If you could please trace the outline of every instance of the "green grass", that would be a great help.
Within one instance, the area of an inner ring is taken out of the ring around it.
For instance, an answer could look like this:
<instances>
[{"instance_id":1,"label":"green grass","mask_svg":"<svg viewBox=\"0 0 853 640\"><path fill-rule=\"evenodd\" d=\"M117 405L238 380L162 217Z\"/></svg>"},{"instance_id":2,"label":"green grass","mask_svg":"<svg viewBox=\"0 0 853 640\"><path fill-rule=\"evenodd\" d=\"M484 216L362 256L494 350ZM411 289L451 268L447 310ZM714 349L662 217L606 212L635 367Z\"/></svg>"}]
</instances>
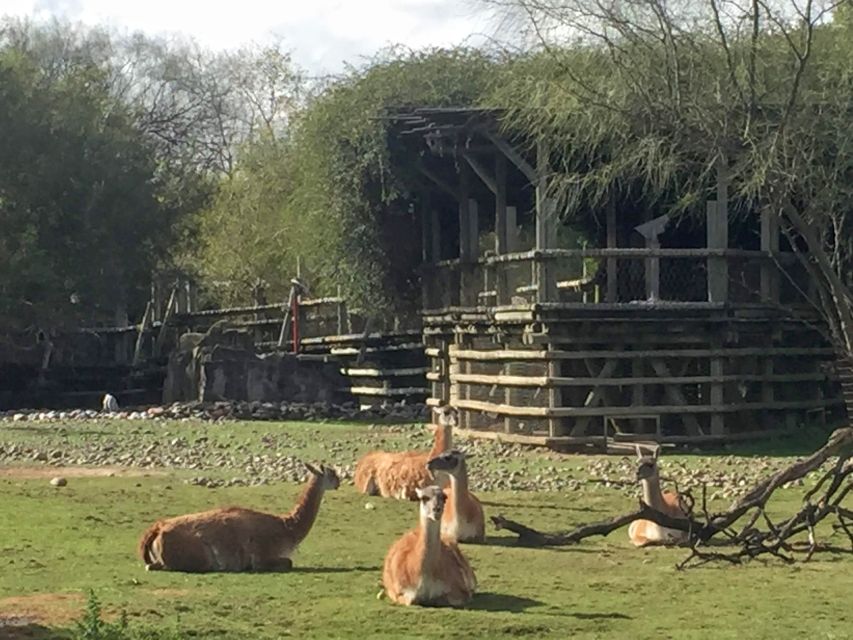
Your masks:
<instances>
[{"instance_id":1,"label":"green grass","mask_svg":"<svg viewBox=\"0 0 853 640\"><path fill-rule=\"evenodd\" d=\"M198 472L177 469L165 475L145 477L74 478L62 489L51 488L46 479L0 478L0 619L34 603L45 603L39 623L10 637L70 637L69 611L82 616L87 592L92 588L110 616L126 611L131 629L179 630L187 638L493 638L523 636L534 638L849 638L853 633L850 597L853 592L853 561L850 556L824 555L809 563L794 566L758 561L742 567L709 567L679 572L673 567L686 553L677 549L636 550L628 545L625 531L560 549L526 549L513 546L511 536L491 531L488 544L464 546L479 581L479 593L466 610L403 608L378 599L382 561L389 545L416 521L416 508L410 503L370 498L376 509L364 509L366 500L347 485L327 495L314 529L295 558L296 571L287 574L193 575L163 572L146 573L135 553L138 536L156 518L234 503L277 512L289 509L300 487L293 483L211 489L185 484L183 479ZM347 442L346 451L369 447L365 425L164 423L160 425L109 422L69 426L61 436L54 427L0 423L0 447L13 443L37 446L60 439L71 448L90 431L114 443L172 437L179 429L189 439L205 436L217 443L243 443L251 453L271 431L296 447L292 452L280 443L279 450L321 460L335 442ZM591 484L582 491L480 493L488 514L500 513L542 529L558 529L620 513L636 505L631 495ZM486 448L477 456L482 469L510 463L530 474L554 465L581 476L589 458L524 451L510 461L490 460ZM405 434L372 431L369 436L393 447L413 441ZM780 514L796 507L799 492L786 491L771 505ZM713 464L713 460L694 455L672 458L688 465ZM79 595L79 600L57 600L55 594ZM0 625L0 638L12 631Z\"/></svg>"}]
</instances>

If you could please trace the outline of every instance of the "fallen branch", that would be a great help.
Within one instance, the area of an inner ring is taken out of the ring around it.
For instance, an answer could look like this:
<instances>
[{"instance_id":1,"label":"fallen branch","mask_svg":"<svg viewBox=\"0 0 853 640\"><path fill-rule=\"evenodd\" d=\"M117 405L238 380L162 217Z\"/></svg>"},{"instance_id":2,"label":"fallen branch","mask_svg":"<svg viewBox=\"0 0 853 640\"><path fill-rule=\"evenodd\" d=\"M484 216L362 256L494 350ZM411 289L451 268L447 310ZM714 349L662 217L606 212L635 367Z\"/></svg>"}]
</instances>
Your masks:
<instances>
[{"instance_id":1,"label":"fallen branch","mask_svg":"<svg viewBox=\"0 0 853 640\"><path fill-rule=\"evenodd\" d=\"M853 549L853 512L842 507L842 502L853 488L849 478L853 473L853 461L850 457L853 449L853 426L833 431L825 445L809 457L794 463L757 484L726 511L711 516L707 510L705 486L702 495L703 522L698 521L693 514L694 499L685 491L682 505L687 517L675 518L660 512L641 502L638 510L606 520L582 525L572 530L553 532L541 532L500 515L490 518L496 527L518 534L518 543L525 546L558 546L575 544L588 537L599 535L604 536L639 519L652 521L661 526L686 532L691 554L678 567L696 566L713 561L723 561L734 565L767 553L786 562L794 562L793 553L804 553L807 561L818 551L846 551L838 547L818 542L815 531L818 524L833 513L839 521L833 527L846 533ZM802 508L786 520L775 524L766 513L765 507L775 490L818 469L833 456L839 456L838 460L804 496ZM727 543L739 547L735 552L707 551L706 544L720 533L727 537ZM733 531L734 525L751 511L748 521L738 534ZM791 539L802 534L809 536L805 545ZM757 525L762 519L766 530Z\"/></svg>"},{"instance_id":2,"label":"fallen branch","mask_svg":"<svg viewBox=\"0 0 853 640\"><path fill-rule=\"evenodd\" d=\"M502 515L490 517L497 530L505 529L519 535L518 543L523 546L559 546L575 544L585 538L598 535L604 536L638 519L650 520L662 526L687 531L695 530L703 525L699 522L689 519L673 518L641 502L638 510L630 513L621 515L609 520L585 524L574 529L563 532L543 533L522 524L506 518Z\"/></svg>"}]
</instances>

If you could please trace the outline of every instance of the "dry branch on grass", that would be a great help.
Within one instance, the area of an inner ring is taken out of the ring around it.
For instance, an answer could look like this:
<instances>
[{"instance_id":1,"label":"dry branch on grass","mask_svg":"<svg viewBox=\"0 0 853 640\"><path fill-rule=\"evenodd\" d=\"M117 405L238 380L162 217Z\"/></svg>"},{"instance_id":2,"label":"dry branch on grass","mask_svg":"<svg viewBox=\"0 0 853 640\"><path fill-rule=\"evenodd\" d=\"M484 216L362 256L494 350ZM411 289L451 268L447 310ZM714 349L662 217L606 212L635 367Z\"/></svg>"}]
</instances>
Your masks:
<instances>
[{"instance_id":1,"label":"dry branch on grass","mask_svg":"<svg viewBox=\"0 0 853 640\"><path fill-rule=\"evenodd\" d=\"M757 484L726 511L712 515L707 511L706 492L703 486L701 521L694 515L692 495L685 501L687 518L674 518L655 510L641 502L637 510L608 520L586 524L569 531L544 533L500 515L490 518L496 527L518 534L518 543L525 546L556 546L574 544L585 538L597 535L606 535L638 519L650 520L662 526L688 532L690 555L677 566L682 568L712 561L723 561L735 564L765 554L773 555L787 562L793 561L793 553L805 553L807 561L815 552L829 550L853 553L853 511L841 505L853 488L853 427L846 427L833 432L824 446L810 456L794 463ZM816 470L835 455L839 459L804 496L801 509L783 521L773 522L764 509L775 490ZM838 519L834 528L848 534L850 549L820 544L815 537L815 526L832 514ZM735 550L708 550L707 543L720 534L726 538L718 549L735 546ZM738 531L735 525L748 515L746 522ZM805 541L793 539L803 534L808 535Z\"/></svg>"}]
</instances>

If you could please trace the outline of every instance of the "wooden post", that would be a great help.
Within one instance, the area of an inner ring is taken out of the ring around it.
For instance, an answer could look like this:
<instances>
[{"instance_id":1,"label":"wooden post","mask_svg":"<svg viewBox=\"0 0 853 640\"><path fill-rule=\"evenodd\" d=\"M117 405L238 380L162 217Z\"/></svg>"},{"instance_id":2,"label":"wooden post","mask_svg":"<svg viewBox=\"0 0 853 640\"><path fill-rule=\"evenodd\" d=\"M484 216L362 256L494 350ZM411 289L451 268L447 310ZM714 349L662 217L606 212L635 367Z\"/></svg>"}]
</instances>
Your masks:
<instances>
[{"instance_id":1,"label":"wooden post","mask_svg":"<svg viewBox=\"0 0 853 640\"><path fill-rule=\"evenodd\" d=\"M142 320L139 329L132 359L132 366L136 366L140 363L145 334L150 324L153 313L153 305L151 300L146 305Z\"/></svg>"},{"instance_id":2,"label":"wooden post","mask_svg":"<svg viewBox=\"0 0 853 640\"><path fill-rule=\"evenodd\" d=\"M774 383L767 379L774 375L774 362L772 354L762 358L762 373L765 378L761 384L761 397L763 403L772 404L775 400L775 390ZM762 417L766 422L771 416L771 411L764 411ZM772 345L772 339L769 339L768 346Z\"/></svg>"},{"instance_id":3,"label":"wooden post","mask_svg":"<svg viewBox=\"0 0 853 640\"><path fill-rule=\"evenodd\" d=\"M651 300L656 301L660 300L660 259L657 255L646 259L645 278L647 300ZM657 237L646 240L646 248L653 250L659 250L661 246L659 239Z\"/></svg>"},{"instance_id":4,"label":"wooden post","mask_svg":"<svg viewBox=\"0 0 853 640\"><path fill-rule=\"evenodd\" d=\"M472 385L469 383L463 383L458 386L457 397L463 400L471 400ZM457 363L457 370L463 374L472 374L474 365L473 361L469 360L464 360ZM467 429L471 428L473 423L471 410L467 410L460 415L460 426ZM467 336L457 334L456 344L462 349L466 350L471 348L471 339Z\"/></svg>"},{"instance_id":5,"label":"wooden post","mask_svg":"<svg viewBox=\"0 0 853 640\"><path fill-rule=\"evenodd\" d=\"M292 285L286 305L283 318L278 341L278 347L282 348L286 345L287 337L287 329L291 319L291 312L294 301L294 297L296 294L296 285Z\"/></svg>"},{"instance_id":6,"label":"wooden post","mask_svg":"<svg viewBox=\"0 0 853 640\"><path fill-rule=\"evenodd\" d=\"M194 281L188 281L189 291L189 312L193 313L199 310L198 302L198 284Z\"/></svg>"},{"instance_id":7,"label":"wooden post","mask_svg":"<svg viewBox=\"0 0 853 640\"><path fill-rule=\"evenodd\" d=\"M478 202L472 198L468 198L468 223L469 225L468 240L470 244L468 252L469 259L473 262L478 260L479 256L479 215Z\"/></svg>"},{"instance_id":8,"label":"wooden post","mask_svg":"<svg viewBox=\"0 0 853 640\"><path fill-rule=\"evenodd\" d=\"M507 166L505 155L498 153L495 157L495 238L494 253L498 256L508 252L508 227L506 197ZM507 289L506 265L496 264L493 285L496 293L495 300L495 305L508 304L510 300Z\"/></svg>"},{"instance_id":9,"label":"wooden post","mask_svg":"<svg viewBox=\"0 0 853 640\"><path fill-rule=\"evenodd\" d=\"M432 216L431 200L429 192L425 190L421 193L420 206L422 237L422 265L427 265L433 263L438 259L435 254L434 231L435 221ZM432 271L423 270L421 280L421 309L425 309L429 308L431 302L429 293L431 282L433 275Z\"/></svg>"},{"instance_id":10,"label":"wooden post","mask_svg":"<svg viewBox=\"0 0 853 640\"><path fill-rule=\"evenodd\" d=\"M436 261L432 253L432 239L431 234L432 232L429 212L431 211L430 204L429 191L425 191L421 194L420 205L420 209L422 237L422 263L425 264Z\"/></svg>"},{"instance_id":11,"label":"wooden post","mask_svg":"<svg viewBox=\"0 0 853 640\"><path fill-rule=\"evenodd\" d=\"M712 249L728 249L728 175L723 161L718 165L717 180L717 201L708 201L706 209L706 218L707 248ZM726 256L707 258L707 293L709 302L725 303L728 299L728 265Z\"/></svg>"},{"instance_id":12,"label":"wooden post","mask_svg":"<svg viewBox=\"0 0 853 640\"><path fill-rule=\"evenodd\" d=\"M346 310L346 304L343 299L341 286L337 285L337 296L338 300L337 305L337 334L342 336L345 332L347 311Z\"/></svg>"},{"instance_id":13,"label":"wooden post","mask_svg":"<svg viewBox=\"0 0 853 640\"><path fill-rule=\"evenodd\" d=\"M618 296L618 260L614 257L608 257L606 260L606 275L607 279L606 290L606 301L609 303L616 303ZM607 206L606 215L606 240L608 249L613 249L618 248L616 210L612 202Z\"/></svg>"},{"instance_id":14,"label":"wooden post","mask_svg":"<svg viewBox=\"0 0 853 640\"><path fill-rule=\"evenodd\" d=\"M459 169L459 196L458 207L459 229L459 255L460 261L464 262L470 260L470 249L471 245L469 237L471 227L469 219L470 204L469 203L469 178L467 165L460 164Z\"/></svg>"},{"instance_id":15,"label":"wooden post","mask_svg":"<svg viewBox=\"0 0 853 640\"><path fill-rule=\"evenodd\" d=\"M635 382L632 386L632 407L643 407L645 404L645 388L644 384ZM644 363L642 359L634 357L631 361L631 374L633 378L638 379L644 377ZM635 418L631 420L634 433L642 433L643 422L641 418Z\"/></svg>"},{"instance_id":16,"label":"wooden post","mask_svg":"<svg viewBox=\"0 0 853 640\"><path fill-rule=\"evenodd\" d=\"M728 297L728 265L726 257L708 256L707 261L707 301L725 303ZM709 249L726 249L728 244L727 221L721 214L719 202L715 201L708 201L706 207L706 219L707 239L706 244Z\"/></svg>"},{"instance_id":17,"label":"wooden post","mask_svg":"<svg viewBox=\"0 0 853 640\"><path fill-rule=\"evenodd\" d=\"M460 363L456 355L456 345L447 345L448 358L447 377L449 385L448 399L451 406L455 406L460 398L459 382L455 379L460 372ZM463 419L460 414L460 421Z\"/></svg>"},{"instance_id":18,"label":"wooden post","mask_svg":"<svg viewBox=\"0 0 853 640\"><path fill-rule=\"evenodd\" d=\"M552 384L548 388L548 405L550 409L558 409L562 407L562 392L560 387ZM548 419L549 431L549 436L554 437L564 435L563 423L561 418L552 417ZM547 376L552 380L561 376L561 364L559 360L555 359L550 359L547 365ZM560 345L548 344L548 351L555 351L560 349Z\"/></svg>"},{"instance_id":19,"label":"wooden post","mask_svg":"<svg viewBox=\"0 0 853 640\"><path fill-rule=\"evenodd\" d=\"M160 355L165 340L168 324L172 317L175 308L177 293L177 282L171 292L168 303L167 303L158 335L155 342L154 349L154 356L157 357Z\"/></svg>"},{"instance_id":20,"label":"wooden post","mask_svg":"<svg viewBox=\"0 0 853 640\"><path fill-rule=\"evenodd\" d=\"M517 208L514 206L507 206L506 211L506 226L507 230L506 243L506 252L511 253L519 250L519 245L517 219Z\"/></svg>"},{"instance_id":21,"label":"wooden post","mask_svg":"<svg viewBox=\"0 0 853 640\"><path fill-rule=\"evenodd\" d=\"M431 235L431 253L430 253L432 261L440 261L442 257L441 228L438 211L434 208L430 208L429 212L429 216Z\"/></svg>"},{"instance_id":22,"label":"wooden post","mask_svg":"<svg viewBox=\"0 0 853 640\"><path fill-rule=\"evenodd\" d=\"M504 429L505 433L510 434L514 432L517 424L517 419L508 415L504 417ZM511 385L506 385L504 392L504 400L506 405L510 406L514 405L515 396L514 389ZM511 361L508 361L503 364L502 373L507 376L511 376L513 373L513 365Z\"/></svg>"},{"instance_id":23,"label":"wooden post","mask_svg":"<svg viewBox=\"0 0 853 640\"><path fill-rule=\"evenodd\" d=\"M535 246L536 250L546 250L554 247L556 223L555 219L556 213L553 201L547 197L547 189L548 175L550 171L548 145L540 139L537 143L537 178L535 187L536 203L536 225ZM556 283L552 282L550 265L547 260L536 260L536 282L537 302L546 302L556 299Z\"/></svg>"},{"instance_id":24,"label":"wooden post","mask_svg":"<svg viewBox=\"0 0 853 640\"><path fill-rule=\"evenodd\" d=\"M772 260L766 259L761 262L760 277L761 301L767 303L774 304L779 302L779 273L777 265ZM761 231L761 251L767 253L779 253L779 219L772 211L764 210L760 213Z\"/></svg>"},{"instance_id":25,"label":"wooden post","mask_svg":"<svg viewBox=\"0 0 853 640\"><path fill-rule=\"evenodd\" d=\"M459 195L458 206L459 228L459 293L458 298L460 306L465 306L469 304L468 293L470 286L470 263L472 259L472 243L470 238L472 227L470 216L471 209L469 195L469 171L467 163L459 164Z\"/></svg>"},{"instance_id":26,"label":"wooden post","mask_svg":"<svg viewBox=\"0 0 853 640\"><path fill-rule=\"evenodd\" d=\"M710 384L710 404L714 407L722 407L725 403L725 388L724 383L720 380L713 380ZM722 413L716 412L711 414L710 419L711 435L725 435L725 419ZM722 377L725 373L724 358L716 357L710 358L710 376L715 377ZM717 351L722 349L722 340L717 337L711 339L711 349Z\"/></svg>"},{"instance_id":27,"label":"wooden post","mask_svg":"<svg viewBox=\"0 0 853 640\"><path fill-rule=\"evenodd\" d=\"M479 302L478 294L480 290L481 281L477 278L477 262L479 258L479 215L478 204L476 200L468 198L468 215L467 215L469 230L467 236L469 244L468 253L469 258L467 264L463 266L464 282L464 305L471 306L476 306Z\"/></svg>"},{"instance_id":28,"label":"wooden post","mask_svg":"<svg viewBox=\"0 0 853 640\"><path fill-rule=\"evenodd\" d=\"M440 398L443 403L450 404L451 396L450 366L449 342L443 335L439 341L439 345L441 352L441 358L440 365L442 381L440 392Z\"/></svg>"}]
</instances>

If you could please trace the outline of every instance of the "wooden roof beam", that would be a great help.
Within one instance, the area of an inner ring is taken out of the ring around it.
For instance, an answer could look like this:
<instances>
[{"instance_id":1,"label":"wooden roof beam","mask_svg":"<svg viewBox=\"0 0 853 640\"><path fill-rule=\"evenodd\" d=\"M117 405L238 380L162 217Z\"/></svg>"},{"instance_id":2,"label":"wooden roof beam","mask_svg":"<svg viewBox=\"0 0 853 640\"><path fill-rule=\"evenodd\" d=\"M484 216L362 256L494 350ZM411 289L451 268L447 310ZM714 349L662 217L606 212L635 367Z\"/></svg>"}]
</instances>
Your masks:
<instances>
[{"instance_id":1,"label":"wooden roof beam","mask_svg":"<svg viewBox=\"0 0 853 640\"><path fill-rule=\"evenodd\" d=\"M498 188L495 180L486 169L479 161L468 153L463 153L462 155L476 174L489 189L493 194L497 194Z\"/></svg>"},{"instance_id":2,"label":"wooden roof beam","mask_svg":"<svg viewBox=\"0 0 853 640\"><path fill-rule=\"evenodd\" d=\"M460 201L460 196L459 191L450 185L421 162L418 162L418 170L426 177L442 190L453 197L456 201Z\"/></svg>"},{"instance_id":3,"label":"wooden roof beam","mask_svg":"<svg viewBox=\"0 0 853 640\"><path fill-rule=\"evenodd\" d=\"M503 153L527 178L531 184L537 184L539 180L539 176L533 166L523 158L519 152L503 138L484 128L481 133L493 143L497 149Z\"/></svg>"}]
</instances>

